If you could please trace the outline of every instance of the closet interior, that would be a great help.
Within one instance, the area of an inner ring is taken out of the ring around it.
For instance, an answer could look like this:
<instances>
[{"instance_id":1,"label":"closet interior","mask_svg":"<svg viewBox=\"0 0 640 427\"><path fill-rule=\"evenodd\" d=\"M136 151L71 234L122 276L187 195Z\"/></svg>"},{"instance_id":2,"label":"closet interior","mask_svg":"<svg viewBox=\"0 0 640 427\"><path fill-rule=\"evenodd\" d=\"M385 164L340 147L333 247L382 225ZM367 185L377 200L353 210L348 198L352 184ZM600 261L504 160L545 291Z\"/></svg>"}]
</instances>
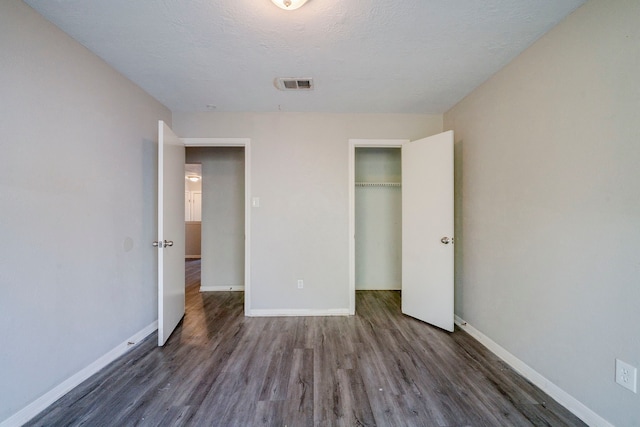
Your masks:
<instances>
[{"instance_id":1,"label":"closet interior","mask_svg":"<svg viewBox=\"0 0 640 427\"><path fill-rule=\"evenodd\" d=\"M355 152L355 278L356 290L400 290L402 281L401 273L402 261L402 236L401 148L386 148L356 147Z\"/></svg>"}]
</instances>

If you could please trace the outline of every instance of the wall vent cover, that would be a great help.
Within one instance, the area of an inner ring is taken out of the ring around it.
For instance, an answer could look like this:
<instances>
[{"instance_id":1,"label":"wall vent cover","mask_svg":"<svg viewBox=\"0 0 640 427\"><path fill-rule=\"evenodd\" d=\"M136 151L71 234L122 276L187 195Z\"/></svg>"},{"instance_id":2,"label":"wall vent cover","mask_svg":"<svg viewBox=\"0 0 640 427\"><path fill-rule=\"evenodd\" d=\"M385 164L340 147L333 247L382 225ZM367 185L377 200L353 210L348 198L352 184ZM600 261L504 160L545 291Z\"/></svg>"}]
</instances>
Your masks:
<instances>
[{"instance_id":1,"label":"wall vent cover","mask_svg":"<svg viewBox=\"0 0 640 427\"><path fill-rule=\"evenodd\" d=\"M278 89L287 91L294 90L311 90L314 88L313 79L311 78L276 78L275 85Z\"/></svg>"}]
</instances>

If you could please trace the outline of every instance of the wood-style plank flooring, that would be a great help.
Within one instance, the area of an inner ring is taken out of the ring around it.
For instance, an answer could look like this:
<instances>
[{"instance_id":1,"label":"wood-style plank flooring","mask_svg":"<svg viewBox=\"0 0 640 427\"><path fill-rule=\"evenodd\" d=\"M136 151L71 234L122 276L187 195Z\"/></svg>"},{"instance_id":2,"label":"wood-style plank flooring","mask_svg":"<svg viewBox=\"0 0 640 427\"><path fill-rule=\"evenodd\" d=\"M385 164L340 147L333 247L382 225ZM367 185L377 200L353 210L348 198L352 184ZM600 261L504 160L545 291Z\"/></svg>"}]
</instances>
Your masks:
<instances>
[{"instance_id":1,"label":"wood-style plank flooring","mask_svg":"<svg viewBox=\"0 0 640 427\"><path fill-rule=\"evenodd\" d=\"M180 426L440 426L584 426L582 422L516 373L463 331L448 333L401 314L399 291L365 291L357 293L357 315L352 317L313 317L247 318L243 316L243 292L199 293L199 260L188 260L187 265L187 314L164 348L156 348L157 336L153 334L125 355L73 390L27 424L37 426Z\"/></svg>"}]
</instances>

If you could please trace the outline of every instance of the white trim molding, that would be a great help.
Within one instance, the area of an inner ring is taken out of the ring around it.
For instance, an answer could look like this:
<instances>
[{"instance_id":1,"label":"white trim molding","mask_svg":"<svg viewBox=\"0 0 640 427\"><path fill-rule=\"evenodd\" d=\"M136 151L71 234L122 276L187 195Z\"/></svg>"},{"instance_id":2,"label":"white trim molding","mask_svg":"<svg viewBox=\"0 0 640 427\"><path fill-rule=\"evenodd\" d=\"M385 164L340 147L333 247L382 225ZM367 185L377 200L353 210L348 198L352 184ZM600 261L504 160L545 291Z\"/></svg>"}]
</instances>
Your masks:
<instances>
[{"instance_id":1,"label":"white trim molding","mask_svg":"<svg viewBox=\"0 0 640 427\"><path fill-rule=\"evenodd\" d=\"M127 352L152 333L157 330L159 322L155 321L118 345L89 365L55 387L10 417L0 423L0 427L11 427L23 425L67 393L87 379Z\"/></svg>"},{"instance_id":2,"label":"white trim molding","mask_svg":"<svg viewBox=\"0 0 640 427\"><path fill-rule=\"evenodd\" d=\"M350 312L348 308L342 309L253 309L247 316L254 317L305 317L328 316L349 316Z\"/></svg>"},{"instance_id":3,"label":"white trim molding","mask_svg":"<svg viewBox=\"0 0 640 427\"><path fill-rule=\"evenodd\" d=\"M589 426L606 427L614 427L614 426L568 393L553 383L484 334L456 315L455 322L460 328L465 331L475 339L489 349L493 353L509 365L517 372L535 385L583 421Z\"/></svg>"}]
</instances>

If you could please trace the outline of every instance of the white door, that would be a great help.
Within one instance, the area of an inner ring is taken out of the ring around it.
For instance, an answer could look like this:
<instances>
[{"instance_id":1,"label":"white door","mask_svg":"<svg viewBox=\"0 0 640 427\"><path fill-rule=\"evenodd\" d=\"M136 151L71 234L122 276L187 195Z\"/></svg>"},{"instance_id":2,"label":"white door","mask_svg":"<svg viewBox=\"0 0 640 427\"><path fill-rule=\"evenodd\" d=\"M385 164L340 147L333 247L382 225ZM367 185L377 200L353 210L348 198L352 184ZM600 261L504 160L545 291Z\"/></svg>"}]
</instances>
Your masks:
<instances>
[{"instance_id":1,"label":"white door","mask_svg":"<svg viewBox=\"0 0 640 427\"><path fill-rule=\"evenodd\" d=\"M191 221L191 216L192 218L191 211L191 200L190 196L191 192L185 191L185 221Z\"/></svg>"},{"instance_id":2,"label":"white door","mask_svg":"<svg viewBox=\"0 0 640 427\"><path fill-rule=\"evenodd\" d=\"M202 193L200 192L192 192L192 221L201 221L202 215L201 217L202 207Z\"/></svg>"},{"instance_id":3,"label":"white door","mask_svg":"<svg viewBox=\"0 0 640 427\"><path fill-rule=\"evenodd\" d=\"M449 131L434 136L403 144L402 149L402 312L408 315L449 331L454 331L454 260L453 237L454 226L453 169L453 132Z\"/></svg>"},{"instance_id":4,"label":"white door","mask_svg":"<svg viewBox=\"0 0 640 427\"><path fill-rule=\"evenodd\" d=\"M185 242L185 214L182 195L185 190L184 181L185 148L183 143L164 122L160 120L159 125L158 163L158 240L157 244L158 248L158 345L163 346L185 313L185 274L184 270Z\"/></svg>"}]
</instances>

